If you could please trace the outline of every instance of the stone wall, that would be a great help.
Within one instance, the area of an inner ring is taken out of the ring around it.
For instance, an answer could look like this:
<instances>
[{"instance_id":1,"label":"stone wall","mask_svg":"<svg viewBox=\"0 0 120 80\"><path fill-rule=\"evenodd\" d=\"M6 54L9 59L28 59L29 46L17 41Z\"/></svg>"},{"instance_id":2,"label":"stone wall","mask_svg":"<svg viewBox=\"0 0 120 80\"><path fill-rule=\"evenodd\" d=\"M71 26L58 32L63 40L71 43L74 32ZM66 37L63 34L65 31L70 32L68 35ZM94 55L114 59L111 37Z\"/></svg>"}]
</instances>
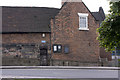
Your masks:
<instances>
[{"instance_id":1,"label":"stone wall","mask_svg":"<svg viewBox=\"0 0 120 80\"><path fill-rule=\"evenodd\" d=\"M4 57L13 58L15 57L18 58L16 57L21 58L35 58L39 57L39 53L40 55L39 50L39 45L35 44L29 44L31 43L27 44L23 43L25 44L17 44L13 43L15 44L11 43L13 44L3 44L2 47L2 54L3 52L2 56Z\"/></svg>"},{"instance_id":2,"label":"stone wall","mask_svg":"<svg viewBox=\"0 0 120 80\"><path fill-rule=\"evenodd\" d=\"M40 59L34 58L29 59L31 58L10 58L6 57L8 58L3 58L2 61L2 66L40 66Z\"/></svg>"},{"instance_id":3,"label":"stone wall","mask_svg":"<svg viewBox=\"0 0 120 80\"><path fill-rule=\"evenodd\" d=\"M2 65L40 65L40 60L37 59L40 59L40 47L43 46L47 46L48 50L48 57L50 54L50 34L48 33L46 33L46 35L43 39L42 34L43 33L20 33L22 34L18 33L14 33L16 34L2 34ZM41 41L43 40L47 42L46 43L42 43Z\"/></svg>"}]
</instances>

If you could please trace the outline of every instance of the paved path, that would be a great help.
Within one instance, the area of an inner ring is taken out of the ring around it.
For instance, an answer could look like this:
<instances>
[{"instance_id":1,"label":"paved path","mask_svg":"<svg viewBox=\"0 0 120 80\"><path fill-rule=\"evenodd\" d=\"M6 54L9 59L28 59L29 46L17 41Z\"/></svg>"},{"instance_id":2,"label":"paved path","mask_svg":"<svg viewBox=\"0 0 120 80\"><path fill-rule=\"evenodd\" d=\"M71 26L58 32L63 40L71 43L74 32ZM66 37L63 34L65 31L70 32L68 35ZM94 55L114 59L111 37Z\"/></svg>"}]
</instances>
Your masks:
<instances>
[{"instance_id":1,"label":"paved path","mask_svg":"<svg viewBox=\"0 0 120 80\"><path fill-rule=\"evenodd\" d=\"M74 66L3 66L1 67L0 68L3 69L92 69L105 70L120 70L120 67L88 67Z\"/></svg>"},{"instance_id":2,"label":"paved path","mask_svg":"<svg viewBox=\"0 0 120 80\"><path fill-rule=\"evenodd\" d=\"M91 69L93 70L89 69L2 69L2 77L5 78L118 78L118 70L95 70Z\"/></svg>"}]
</instances>

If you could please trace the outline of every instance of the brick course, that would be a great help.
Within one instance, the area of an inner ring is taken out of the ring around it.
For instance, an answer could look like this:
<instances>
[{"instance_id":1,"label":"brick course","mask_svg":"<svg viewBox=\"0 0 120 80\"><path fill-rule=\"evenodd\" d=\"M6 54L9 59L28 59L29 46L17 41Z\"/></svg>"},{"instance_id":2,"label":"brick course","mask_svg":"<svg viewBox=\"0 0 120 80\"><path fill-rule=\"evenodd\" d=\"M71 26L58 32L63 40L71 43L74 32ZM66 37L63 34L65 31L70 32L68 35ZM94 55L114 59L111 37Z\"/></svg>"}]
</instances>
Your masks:
<instances>
[{"instance_id":1,"label":"brick course","mask_svg":"<svg viewBox=\"0 0 120 80\"><path fill-rule=\"evenodd\" d=\"M29 34L25 33L18 33L20 34L17 33L13 34L2 34L2 42L3 44L16 43L34 43L41 44L41 40L46 40L48 44L50 42L50 38L49 35L51 35L47 33L45 38L42 38L42 34L40 33L27 33Z\"/></svg>"},{"instance_id":2,"label":"brick course","mask_svg":"<svg viewBox=\"0 0 120 80\"><path fill-rule=\"evenodd\" d=\"M36 65L40 65L40 59L37 57L40 57L39 47L41 46L45 46L46 45L48 48L48 52L50 61L50 65L57 66L55 65L62 66L98 66L100 65L99 58L100 56L109 57L109 60L111 60L110 55L106 55L106 54L103 49L102 50L99 46L99 42L96 39L98 34L96 31L96 30L99 26L99 21L97 21L88 9L83 2L68 2L63 5L59 12L55 17L51 19L50 23L51 27L51 34L50 32L46 33L46 37L44 38L42 38L42 33L38 32L33 32L11 33L13 32L9 33L2 34L2 44L5 45L11 46L14 45L14 44L19 46L21 44L25 45L27 44L30 51L33 47L34 49L32 53L22 53L25 52L27 52L27 48L28 47L22 46L23 52L21 49L17 49L17 47L11 47L10 49L3 46L2 48L3 52L3 65ZM78 13L88 13L88 26L89 30L79 30L79 18ZM54 53L51 47L55 44L61 44L62 46L62 52L60 53ZM64 53L64 49L65 45L69 46L69 53L67 54ZM43 40L47 41L45 45L40 42ZM32 44L35 45L31 48L29 48ZM17 25L13 25L14 28ZM104 52L104 55L101 55L101 53L103 54ZM31 31L31 27L29 30ZM25 51L24 51L25 47L26 49ZM6 60L10 60L10 62L8 61ZM30 27L28 26L27 26L28 28ZM27 27L26 30L28 30ZM15 56L18 55L17 57ZM23 61L21 60L24 59ZM14 61L17 60L19 61ZM51 53L52 51L52 55ZM20 60L20 64L19 63Z\"/></svg>"},{"instance_id":3,"label":"brick course","mask_svg":"<svg viewBox=\"0 0 120 80\"><path fill-rule=\"evenodd\" d=\"M3 46L2 49L3 55L1 56L6 57L11 57L13 58L17 56L18 57L20 56L22 58L28 57L29 58L37 58L38 56L39 54L40 56L39 47L43 45L47 45L48 47L48 49L50 49L49 44L50 46L50 37L49 39L50 35L49 37L50 34L46 33L46 37L44 38L42 38L42 34L40 33L27 33L29 34L23 33L25 34L2 34L2 42ZM45 40L46 42L45 44L41 43L42 40ZM21 45L23 46L20 46Z\"/></svg>"},{"instance_id":4,"label":"brick course","mask_svg":"<svg viewBox=\"0 0 120 80\"><path fill-rule=\"evenodd\" d=\"M77 3L77 2L70 3L70 2L68 3L62 7L60 11L56 17L55 15L55 23L53 18L51 22L52 27L51 25L52 44L62 44L63 47L66 44L68 44L70 48L70 53L66 54L63 53L65 52L59 53L54 53L53 55L53 59L64 60L72 60L81 61L86 62L84 61L94 62L98 62L99 58L99 45L97 40L96 39L97 35L96 30L99 26L99 24L95 19L90 12L85 6L82 2ZM89 30L87 31L83 31L78 29L79 27L79 18L78 13L87 13L89 14L88 19L88 26Z\"/></svg>"}]
</instances>

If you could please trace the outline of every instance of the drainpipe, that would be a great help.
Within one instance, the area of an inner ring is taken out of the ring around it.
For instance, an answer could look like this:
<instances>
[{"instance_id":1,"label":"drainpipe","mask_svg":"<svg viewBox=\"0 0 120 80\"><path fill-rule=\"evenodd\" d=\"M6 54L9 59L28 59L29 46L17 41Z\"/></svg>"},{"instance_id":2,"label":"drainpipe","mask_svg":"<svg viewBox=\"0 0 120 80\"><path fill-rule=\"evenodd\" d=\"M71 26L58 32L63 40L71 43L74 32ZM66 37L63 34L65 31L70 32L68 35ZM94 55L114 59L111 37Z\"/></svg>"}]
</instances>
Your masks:
<instances>
[{"instance_id":1,"label":"drainpipe","mask_svg":"<svg viewBox=\"0 0 120 80\"><path fill-rule=\"evenodd\" d=\"M55 27L55 17L52 19L52 22L53 22L53 30L51 31L51 28L50 28L50 50L51 50L50 53L51 55L50 55L50 61L52 59L52 47L51 46L52 46L52 44L54 44L54 27ZM51 40L52 37L53 37L53 40ZM53 34L53 36L51 37L52 34ZM51 44L51 43L53 43ZM52 42L51 42L52 41Z\"/></svg>"},{"instance_id":2,"label":"drainpipe","mask_svg":"<svg viewBox=\"0 0 120 80\"><path fill-rule=\"evenodd\" d=\"M50 55L49 59L51 62L51 32L52 34L51 29L51 23L50 25Z\"/></svg>"},{"instance_id":3,"label":"drainpipe","mask_svg":"<svg viewBox=\"0 0 120 80\"><path fill-rule=\"evenodd\" d=\"M51 42L52 41L53 44L54 42L54 32L55 22L55 18L53 18L52 22L53 20L53 33L52 33L51 28L50 26L50 49L52 49L51 45L52 47ZM51 35L53 34L53 41L52 39L51 41Z\"/></svg>"}]
</instances>

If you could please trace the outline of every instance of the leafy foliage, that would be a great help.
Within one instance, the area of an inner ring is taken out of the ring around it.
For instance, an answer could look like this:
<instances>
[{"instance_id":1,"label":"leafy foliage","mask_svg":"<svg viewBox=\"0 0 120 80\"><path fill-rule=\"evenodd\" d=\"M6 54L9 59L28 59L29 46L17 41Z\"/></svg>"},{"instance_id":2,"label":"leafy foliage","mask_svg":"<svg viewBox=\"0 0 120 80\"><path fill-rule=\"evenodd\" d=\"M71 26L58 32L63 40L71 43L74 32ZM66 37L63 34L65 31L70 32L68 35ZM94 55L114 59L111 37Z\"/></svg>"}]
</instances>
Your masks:
<instances>
[{"instance_id":1,"label":"leafy foliage","mask_svg":"<svg viewBox=\"0 0 120 80\"><path fill-rule=\"evenodd\" d=\"M99 40L100 44L101 47L105 47L106 51L112 51L116 49L114 48L120 46L120 1L118 2L110 2L110 12L109 10L110 14L109 13L105 20L101 23L101 25L97 30L99 33L99 35L97 39Z\"/></svg>"}]
</instances>

